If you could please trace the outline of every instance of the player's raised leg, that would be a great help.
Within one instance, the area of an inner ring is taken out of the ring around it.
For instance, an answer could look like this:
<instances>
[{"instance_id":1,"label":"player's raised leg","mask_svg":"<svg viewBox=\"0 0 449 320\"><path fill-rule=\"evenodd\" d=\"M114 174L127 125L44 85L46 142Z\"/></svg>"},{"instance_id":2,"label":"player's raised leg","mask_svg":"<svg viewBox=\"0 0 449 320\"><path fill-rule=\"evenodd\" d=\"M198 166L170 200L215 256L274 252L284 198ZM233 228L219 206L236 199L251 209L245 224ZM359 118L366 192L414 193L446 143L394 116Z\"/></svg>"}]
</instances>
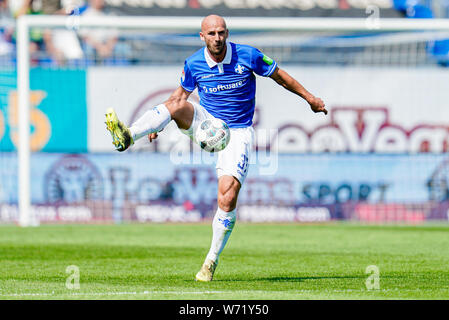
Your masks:
<instances>
[{"instance_id":1,"label":"player's raised leg","mask_svg":"<svg viewBox=\"0 0 449 320\"><path fill-rule=\"evenodd\" d=\"M194 114L194 108L192 104L187 101L188 94L180 87L171 95L169 99L162 104L158 105L147 111L128 128L119 120L113 109L108 109L106 116L106 123L108 131L112 134L113 143L118 151L124 151L137 140L152 133L156 133L162 131L171 120L175 121L180 129L188 129L191 125Z\"/></svg>"},{"instance_id":2,"label":"player's raised leg","mask_svg":"<svg viewBox=\"0 0 449 320\"><path fill-rule=\"evenodd\" d=\"M211 246L204 263L196 276L196 281L211 281L218 263L219 255L223 250L231 234L235 224L236 218L236 206L238 195L241 185L239 181L233 176L224 175L219 178L218 183L218 198L217 196L218 207L212 223L212 228L213 232Z\"/></svg>"}]
</instances>

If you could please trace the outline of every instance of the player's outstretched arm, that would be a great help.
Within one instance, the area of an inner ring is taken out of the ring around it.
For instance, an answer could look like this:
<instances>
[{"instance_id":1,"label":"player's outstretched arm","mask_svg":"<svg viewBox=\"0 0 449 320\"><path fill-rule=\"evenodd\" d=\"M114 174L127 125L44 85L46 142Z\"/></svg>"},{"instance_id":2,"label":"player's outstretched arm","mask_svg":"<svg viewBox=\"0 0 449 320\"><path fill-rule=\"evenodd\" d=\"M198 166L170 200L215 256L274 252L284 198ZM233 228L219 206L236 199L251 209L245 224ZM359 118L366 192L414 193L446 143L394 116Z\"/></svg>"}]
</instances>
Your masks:
<instances>
[{"instance_id":1,"label":"player's outstretched arm","mask_svg":"<svg viewBox=\"0 0 449 320\"><path fill-rule=\"evenodd\" d=\"M311 108L315 113L322 112L327 115L327 111L325 105L322 99L316 97L305 89L300 83L283 70L277 67L270 77L280 85L286 89L298 95L304 99L308 102Z\"/></svg>"}]
</instances>

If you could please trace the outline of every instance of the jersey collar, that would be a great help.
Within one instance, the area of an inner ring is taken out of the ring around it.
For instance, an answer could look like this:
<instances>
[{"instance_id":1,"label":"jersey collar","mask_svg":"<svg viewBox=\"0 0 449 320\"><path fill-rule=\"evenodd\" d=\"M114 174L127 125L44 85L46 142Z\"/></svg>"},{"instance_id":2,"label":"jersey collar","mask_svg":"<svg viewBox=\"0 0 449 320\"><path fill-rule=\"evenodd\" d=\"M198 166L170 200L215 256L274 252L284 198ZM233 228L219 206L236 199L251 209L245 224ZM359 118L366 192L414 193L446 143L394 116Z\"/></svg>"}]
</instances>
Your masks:
<instances>
[{"instance_id":1,"label":"jersey collar","mask_svg":"<svg viewBox=\"0 0 449 320\"><path fill-rule=\"evenodd\" d=\"M226 54L222 62L218 63L216 62L211 58L207 49L207 47L204 48L204 53L205 59L209 67L212 68L218 64L229 64L231 63L232 55L232 47L230 43L228 42L226 43L227 47Z\"/></svg>"}]
</instances>

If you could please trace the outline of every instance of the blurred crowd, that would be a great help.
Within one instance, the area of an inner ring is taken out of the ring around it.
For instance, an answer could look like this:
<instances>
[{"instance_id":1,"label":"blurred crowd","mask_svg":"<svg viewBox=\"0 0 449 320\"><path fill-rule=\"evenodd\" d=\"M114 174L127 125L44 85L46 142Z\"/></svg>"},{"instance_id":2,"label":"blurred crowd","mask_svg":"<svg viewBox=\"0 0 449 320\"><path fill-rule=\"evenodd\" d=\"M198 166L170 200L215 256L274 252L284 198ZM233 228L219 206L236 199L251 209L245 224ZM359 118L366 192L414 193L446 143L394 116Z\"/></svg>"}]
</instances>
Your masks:
<instances>
[{"instance_id":1,"label":"blurred crowd","mask_svg":"<svg viewBox=\"0 0 449 320\"><path fill-rule=\"evenodd\" d=\"M32 29L30 33L30 51L32 64L47 62L51 64L62 65L70 61L84 60L99 61L105 61L113 56L117 46L118 33L114 30L96 29L91 30L85 29L76 32L76 24L72 28L54 29L50 30L41 28ZM10 57L13 61L15 57L16 39L15 20L22 15L26 14L39 15L37 14L54 15L101 16L108 14L104 11L104 0L0 0L0 57Z\"/></svg>"},{"instance_id":2,"label":"blurred crowd","mask_svg":"<svg viewBox=\"0 0 449 320\"><path fill-rule=\"evenodd\" d=\"M66 15L69 19L65 28L34 28L30 30L30 45L31 63L35 65L54 66L74 65L83 66L103 64L110 65L182 63L185 57L202 45L195 35L196 42L190 41L189 35L165 34L163 38L146 32L127 32L115 30L111 28L76 28L76 16L88 16L92 17L109 15L110 8L105 6L105 0L0 0L0 66L16 65L16 19L25 14ZM370 64L364 57L359 58L362 53L376 61L383 61L382 55L375 45L355 44L351 47L332 44L339 39L337 34L336 38L330 38L328 45L316 46L313 42L309 47L302 41L298 44L286 43L274 44L267 40L261 48L266 51L277 51L278 61L294 63L308 63L352 64L355 60ZM384 50L400 56L404 50L411 53L402 60L412 63L423 55L420 50L424 50L424 63L437 63L449 68L449 39L440 37L433 40L419 40L403 43L401 49L395 49L393 44L386 42ZM400 12L404 18L432 18L442 16L433 12L433 0L392 0L393 9ZM160 0L161 4L170 0ZM440 0L445 2L449 3L449 0ZM449 4L447 12L449 18Z\"/></svg>"}]
</instances>

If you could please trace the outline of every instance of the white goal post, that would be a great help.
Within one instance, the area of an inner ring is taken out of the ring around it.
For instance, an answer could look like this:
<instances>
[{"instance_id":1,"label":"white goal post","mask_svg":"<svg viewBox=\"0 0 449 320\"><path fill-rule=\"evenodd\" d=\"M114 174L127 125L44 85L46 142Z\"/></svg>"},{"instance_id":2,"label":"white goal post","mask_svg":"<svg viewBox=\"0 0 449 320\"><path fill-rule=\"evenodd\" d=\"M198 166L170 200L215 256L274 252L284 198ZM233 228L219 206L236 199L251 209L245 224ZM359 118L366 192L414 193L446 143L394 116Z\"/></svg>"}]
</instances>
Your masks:
<instances>
[{"instance_id":1,"label":"white goal post","mask_svg":"<svg viewBox=\"0 0 449 320\"><path fill-rule=\"evenodd\" d=\"M179 30L191 32L200 30L201 17L139 17L115 16L95 17L27 15L19 17L17 24L17 81L19 116L18 168L19 168L18 186L19 224L23 226L37 225L32 216L30 185L30 74L30 39L29 32L32 27L67 28L106 27L128 29L137 29L162 31ZM375 20L362 18L284 18L230 17L226 19L229 30L250 31L388 31L449 31L449 20L437 19L379 19Z\"/></svg>"}]
</instances>

